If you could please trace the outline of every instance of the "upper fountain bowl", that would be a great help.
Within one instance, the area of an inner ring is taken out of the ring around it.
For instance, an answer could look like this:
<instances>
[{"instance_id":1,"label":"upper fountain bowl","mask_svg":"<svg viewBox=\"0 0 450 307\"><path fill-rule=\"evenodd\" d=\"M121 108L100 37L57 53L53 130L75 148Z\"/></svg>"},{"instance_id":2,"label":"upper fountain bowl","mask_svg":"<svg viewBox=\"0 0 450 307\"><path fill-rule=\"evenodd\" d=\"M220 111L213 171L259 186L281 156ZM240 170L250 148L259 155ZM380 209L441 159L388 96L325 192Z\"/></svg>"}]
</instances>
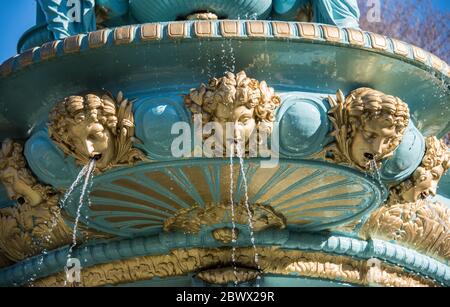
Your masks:
<instances>
[{"instance_id":1,"label":"upper fountain bowl","mask_svg":"<svg viewBox=\"0 0 450 307\"><path fill-rule=\"evenodd\" d=\"M236 19L250 19L252 18L263 19L269 15L271 11L272 4L272 0L230 0L226 1L216 0L193 0L189 1L181 0L169 0L165 1L155 0L130 0L130 9L133 16L140 22L149 22L172 21L179 19L183 19L192 14L200 12L208 12L216 14L219 18Z\"/></svg>"}]
</instances>

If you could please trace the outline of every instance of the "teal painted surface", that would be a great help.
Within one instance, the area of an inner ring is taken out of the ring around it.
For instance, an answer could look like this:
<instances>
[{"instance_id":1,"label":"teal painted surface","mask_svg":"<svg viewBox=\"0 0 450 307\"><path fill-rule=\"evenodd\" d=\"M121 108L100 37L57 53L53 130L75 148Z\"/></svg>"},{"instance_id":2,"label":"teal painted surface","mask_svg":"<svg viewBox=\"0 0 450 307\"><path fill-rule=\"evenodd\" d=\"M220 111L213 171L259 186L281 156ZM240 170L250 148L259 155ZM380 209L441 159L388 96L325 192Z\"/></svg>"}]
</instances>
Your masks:
<instances>
[{"instance_id":1,"label":"teal painted surface","mask_svg":"<svg viewBox=\"0 0 450 307\"><path fill-rule=\"evenodd\" d=\"M75 20L70 14L76 6L77 1L61 0L38 0L38 3L45 15L48 29L53 35L54 39L61 39L75 34L88 32L96 30L95 9L95 0L84 0L78 1L80 6L79 8L80 20Z\"/></svg>"},{"instance_id":2,"label":"teal painted surface","mask_svg":"<svg viewBox=\"0 0 450 307\"><path fill-rule=\"evenodd\" d=\"M18 42L17 47L17 53L21 53L31 48L40 46L47 42L52 41L54 38L52 33L47 28L47 24L38 24L30 29L22 35Z\"/></svg>"},{"instance_id":3,"label":"teal painted surface","mask_svg":"<svg viewBox=\"0 0 450 307\"><path fill-rule=\"evenodd\" d=\"M275 133L279 133L280 143L280 153L287 157L305 158L321 151L325 146L334 140L328 135L332 129L332 125L328 118L327 114L329 107L324 95L308 93L300 93L290 92L281 94L280 95L283 103L277 112L277 116L275 126Z\"/></svg>"},{"instance_id":4,"label":"teal painted surface","mask_svg":"<svg viewBox=\"0 0 450 307\"><path fill-rule=\"evenodd\" d=\"M191 123L191 116L188 110L184 107L183 98L177 93L168 93L162 97L140 97L134 104L134 113L136 129L136 136L142 143L139 147L152 159L164 160L173 158L171 147L173 140L179 135L171 133L173 125L178 122Z\"/></svg>"},{"instance_id":5,"label":"teal painted surface","mask_svg":"<svg viewBox=\"0 0 450 307\"><path fill-rule=\"evenodd\" d=\"M442 195L448 198L450 198L450 171L446 171L448 172L444 175L439 183L438 192L438 194Z\"/></svg>"},{"instance_id":6,"label":"teal painted surface","mask_svg":"<svg viewBox=\"0 0 450 307\"><path fill-rule=\"evenodd\" d=\"M129 0L96 0L95 3L98 6L105 8L108 12L108 19L112 19L117 18L123 16L127 14L129 10Z\"/></svg>"},{"instance_id":7,"label":"teal painted surface","mask_svg":"<svg viewBox=\"0 0 450 307\"><path fill-rule=\"evenodd\" d=\"M124 237L155 234L161 232L164 220L171 217L179 210L176 206L188 209L193 203L203 207L209 203L228 203L228 194L221 190L220 179L229 175L229 159L185 159L187 160L144 164L131 168L123 168L95 177L91 197L91 207L85 205L81 210L81 221L96 229ZM282 159L279 163L280 167L254 194L250 194L249 202L269 205L286 217L288 228L307 231L319 231L357 219L371 211L386 199L387 195L386 189L378 184L376 180L351 169L323 162L302 160L288 160ZM246 159L245 164L246 177L250 187L255 175L260 167L260 159ZM233 199L237 202L244 200L244 193L242 175L234 179L237 183ZM69 203L65 210L74 217L78 209L78 201L81 187L78 187L72 197L75 200ZM207 189L196 186L196 174L203 174L207 185ZM346 186L358 187L357 192L331 192ZM300 178L298 174L308 168L315 170L300 180L293 181L294 178ZM305 192L301 188L314 181L317 185ZM276 190L271 190L280 182L291 182ZM170 181L171 187L161 184L160 180ZM320 196L328 190L333 196ZM187 195L183 197L176 193L181 190ZM339 181L333 180L337 176L342 177ZM274 195L266 200L264 195ZM305 220L307 224L295 224ZM231 223L219 225L231 227ZM349 205L348 201L354 201L354 205ZM240 225L244 230L247 225ZM112 212L111 205L116 207ZM124 222L119 218L127 218ZM330 202L335 202L331 207Z\"/></svg>"},{"instance_id":8,"label":"teal painted surface","mask_svg":"<svg viewBox=\"0 0 450 307\"><path fill-rule=\"evenodd\" d=\"M353 285L334 281L301 277L297 276L267 275L263 275L258 283L258 287L353 287ZM189 275L185 275L187 276L164 278L154 278L149 280L119 285L116 287L215 287L195 278L195 276ZM238 285L238 287L252 287L256 286L254 281L253 283L247 283L242 285ZM235 288L236 286L233 284L227 286L230 287Z\"/></svg>"},{"instance_id":9,"label":"teal painted surface","mask_svg":"<svg viewBox=\"0 0 450 307\"><path fill-rule=\"evenodd\" d=\"M34 134L25 144L24 154L29 166L35 175L43 182L51 185L57 188L68 188L76 178L82 167L77 166L73 158L64 154L48 136L48 132L46 128Z\"/></svg>"},{"instance_id":10,"label":"teal painted surface","mask_svg":"<svg viewBox=\"0 0 450 307\"><path fill-rule=\"evenodd\" d=\"M411 122L405 132L402 140L399 146L394 153L394 156L384 161L381 171L381 177L383 181L388 184L398 183L403 181L410 177L421 163L425 152L425 140L421 133L417 129L412 122Z\"/></svg>"},{"instance_id":11,"label":"teal painted surface","mask_svg":"<svg viewBox=\"0 0 450 307\"><path fill-rule=\"evenodd\" d=\"M271 12L272 0L192 0L188 1L182 0L130 0L130 9L133 16L141 23L150 22L172 21L181 19L195 12L213 12L221 18L230 19L265 19Z\"/></svg>"},{"instance_id":12,"label":"teal painted surface","mask_svg":"<svg viewBox=\"0 0 450 307\"><path fill-rule=\"evenodd\" d=\"M291 21L295 20L300 10L305 7L308 3L312 4L313 12L313 21L315 22L334 25L342 27L359 28L359 24L360 12L358 6L357 0L281 0L273 0L274 10L274 18L278 19Z\"/></svg>"},{"instance_id":13,"label":"teal painted surface","mask_svg":"<svg viewBox=\"0 0 450 307\"><path fill-rule=\"evenodd\" d=\"M377 240L364 241L356 239L331 235L298 233L285 231L269 231L255 234L256 246L268 246L272 245L279 246L284 249L327 253L352 257L365 260L376 258L404 268L420 275L429 277L446 286L450 286L450 266L416 252L393 243ZM117 260L149 255L168 254L171 249L186 247L219 247L224 245L219 244L210 236L190 236L179 233L173 234L162 233L158 236L130 239L81 246L74 250L72 257L80 259L84 268L98 264ZM28 259L22 262L0 270L0 286L17 286L26 284L31 278L38 279L63 271L67 260L68 247L56 250L44 255ZM252 246L248 237L246 242L238 242L236 246Z\"/></svg>"},{"instance_id":14,"label":"teal painted surface","mask_svg":"<svg viewBox=\"0 0 450 307\"><path fill-rule=\"evenodd\" d=\"M16 72L10 77L0 79L0 111L3 116L0 135L15 135L25 137L29 129L46 120L51 107L64 98L89 88L104 88L114 93L122 90L128 98L137 98L147 95L164 97L165 93L188 93L190 89L206 81L212 76L221 76L227 68L234 64L237 70L246 70L247 74L256 79L265 80L279 92L297 91L327 94L334 94L338 88L347 93L360 86L369 86L403 99L410 107L414 123L425 136L438 134L445 130L448 124L446 109L450 96L447 77L440 81L440 75L431 73L426 65L401 60L389 51L385 55L353 47L320 41L310 42L297 37L289 41L274 38L270 33L267 41L243 37L239 39L228 40L220 39L207 41L193 37L193 25L189 22L188 38L181 40L170 40L165 37L160 41L140 42L139 27L135 28L135 38L133 43L121 46L113 45L113 31L108 31L108 45L97 50L88 49L88 36L82 38L81 53L63 54L62 43L58 45L57 57L49 61L40 62L39 51L35 51L35 64ZM233 54L235 61L222 56L222 50ZM163 23L163 34L167 31ZM213 30L218 31L219 24ZM211 58L220 59L214 62Z\"/></svg>"}]
</instances>

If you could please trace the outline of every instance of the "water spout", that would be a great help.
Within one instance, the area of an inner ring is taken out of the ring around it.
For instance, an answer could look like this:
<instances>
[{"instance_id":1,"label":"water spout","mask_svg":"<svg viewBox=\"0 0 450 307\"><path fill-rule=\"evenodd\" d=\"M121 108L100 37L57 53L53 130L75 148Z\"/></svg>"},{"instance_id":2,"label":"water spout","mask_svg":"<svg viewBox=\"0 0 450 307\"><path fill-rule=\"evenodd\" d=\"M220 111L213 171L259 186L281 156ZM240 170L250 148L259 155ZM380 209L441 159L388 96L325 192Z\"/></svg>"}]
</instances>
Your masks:
<instances>
[{"instance_id":1,"label":"water spout","mask_svg":"<svg viewBox=\"0 0 450 307\"><path fill-rule=\"evenodd\" d=\"M257 251L254 233L253 219L253 215L250 208L249 202L248 191L248 186L244 166L244 157L243 159L244 152L242 142L237 142L237 154L239 158L240 166L240 170L243 180L243 186L245 194L244 202L247 212L248 218L248 222L250 233L250 237L253 249L254 249L254 260L256 267L257 265L258 272L261 272L261 268L259 264L259 255ZM257 278L258 282L257 287L259 287L259 281L261 277L259 274Z\"/></svg>"}]
</instances>

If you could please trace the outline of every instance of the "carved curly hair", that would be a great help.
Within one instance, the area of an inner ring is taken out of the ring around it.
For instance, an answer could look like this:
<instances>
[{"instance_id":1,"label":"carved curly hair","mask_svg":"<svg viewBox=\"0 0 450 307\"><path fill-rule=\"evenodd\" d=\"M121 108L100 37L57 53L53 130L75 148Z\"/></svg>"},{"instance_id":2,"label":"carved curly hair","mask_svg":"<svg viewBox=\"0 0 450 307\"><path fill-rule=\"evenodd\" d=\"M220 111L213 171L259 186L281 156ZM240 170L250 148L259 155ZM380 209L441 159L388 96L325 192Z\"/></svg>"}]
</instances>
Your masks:
<instances>
[{"instance_id":1,"label":"carved curly hair","mask_svg":"<svg viewBox=\"0 0 450 307\"><path fill-rule=\"evenodd\" d=\"M281 104L281 99L275 95L273 88L268 87L265 81L260 82L247 76L243 70L237 74L227 72L224 77L211 79L207 85L203 84L197 89L192 89L190 94L184 96L185 105L190 109L193 114L202 114L204 123L217 119L214 114L219 104L235 108L243 105L250 109L254 108L256 120L257 124L264 121L271 122L275 121L275 110Z\"/></svg>"},{"instance_id":2,"label":"carved curly hair","mask_svg":"<svg viewBox=\"0 0 450 307\"><path fill-rule=\"evenodd\" d=\"M72 96L68 97L61 103L57 104L51 112L49 118L49 133L50 137L63 146L63 150L67 153L72 151L77 152L72 139L71 141L71 133L69 133L70 126L81 122L87 119L91 116L95 115L99 123L110 129L113 134L115 134L117 130L118 119L116 115L116 106L113 99L107 93L101 97L94 94L88 94L84 96Z\"/></svg>"},{"instance_id":3,"label":"carved curly hair","mask_svg":"<svg viewBox=\"0 0 450 307\"><path fill-rule=\"evenodd\" d=\"M421 164L409 178L403 182L398 185L391 188L391 200L402 200L401 194L406 191L414 187L416 184L417 177L420 175L419 169L431 170L438 166L442 166L445 173L450 167L450 152L448 147L444 141L438 140L436 137L432 136L426 138L426 151Z\"/></svg>"},{"instance_id":4,"label":"carved curly hair","mask_svg":"<svg viewBox=\"0 0 450 307\"><path fill-rule=\"evenodd\" d=\"M410 118L408 105L399 98L394 96L388 95L376 90L368 88L360 88L353 91L347 96L345 104L347 105L348 117L348 121L347 125L349 129L350 137L353 137L355 131L355 127L362 127L365 121L382 117L393 125L395 126L396 136L390 144L388 152L393 152L400 143L404 133L409 123Z\"/></svg>"}]
</instances>

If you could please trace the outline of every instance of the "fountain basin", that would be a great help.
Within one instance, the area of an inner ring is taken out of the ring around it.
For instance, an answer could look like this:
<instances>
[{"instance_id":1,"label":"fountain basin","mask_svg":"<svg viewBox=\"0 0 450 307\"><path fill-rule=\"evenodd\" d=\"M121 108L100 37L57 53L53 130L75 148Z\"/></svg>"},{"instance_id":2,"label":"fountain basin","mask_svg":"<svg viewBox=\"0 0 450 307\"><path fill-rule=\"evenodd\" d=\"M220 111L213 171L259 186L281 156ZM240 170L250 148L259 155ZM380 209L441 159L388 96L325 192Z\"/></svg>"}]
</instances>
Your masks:
<instances>
[{"instance_id":1,"label":"fountain basin","mask_svg":"<svg viewBox=\"0 0 450 307\"><path fill-rule=\"evenodd\" d=\"M1 66L0 89L3 94L0 98L0 108L4 116L0 131L2 136L25 136L41 123L45 122L49 111L56 102L68 96L90 88L104 88L114 93L122 90L127 97L160 96L164 93L182 94L214 75L222 75L225 70L243 69L257 79L264 79L278 91L297 91L322 94L323 98L339 89L346 93L360 86L368 86L399 97L408 103L415 124L424 136L434 134L441 136L450 129L447 119L449 111L447 103L450 99L448 65L435 57L415 47L380 36L354 30L314 24L256 21L213 21L209 22L177 22L131 26L71 37L63 41L53 42L26 52L7 61ZM235 62L222 57L226 54L234 54ZM362 38L359 43L354 37Z\"/></svg>"},{"instance_id":2,"label":"fountain basin","mask_svg":"<svg viewBox=\"0 0 450 307\"><path fill-rule=\"evenodd\" d=\"M228 159L190 159L183 161L174 161L145 164L134 167L109 172L95 177L91 197L91 205L82 207L81 220L92 227L105 232L125 237L149 235L161 232L164 222L185 210L197 206L203 208L209 205L230 204L230 172ZM307 231L319 231L357 219L381 204L387 196L385 188L372 178L353 170L321 162L292 160L281 160L276 168L261 168L259 159L245 159L245 171L248 183L249 204L267 205L286 219L284 223L289 229ZM240 175L238 162L235 160L234 171L233 201L243 205L245 198L242 175ZM76 216L80 191L78 190L66 209L71 215ZM231 217L226 217L217 221L217 225L208 225L207 229L218 227L231 227Z\"/></svg>"}]
</instances>

